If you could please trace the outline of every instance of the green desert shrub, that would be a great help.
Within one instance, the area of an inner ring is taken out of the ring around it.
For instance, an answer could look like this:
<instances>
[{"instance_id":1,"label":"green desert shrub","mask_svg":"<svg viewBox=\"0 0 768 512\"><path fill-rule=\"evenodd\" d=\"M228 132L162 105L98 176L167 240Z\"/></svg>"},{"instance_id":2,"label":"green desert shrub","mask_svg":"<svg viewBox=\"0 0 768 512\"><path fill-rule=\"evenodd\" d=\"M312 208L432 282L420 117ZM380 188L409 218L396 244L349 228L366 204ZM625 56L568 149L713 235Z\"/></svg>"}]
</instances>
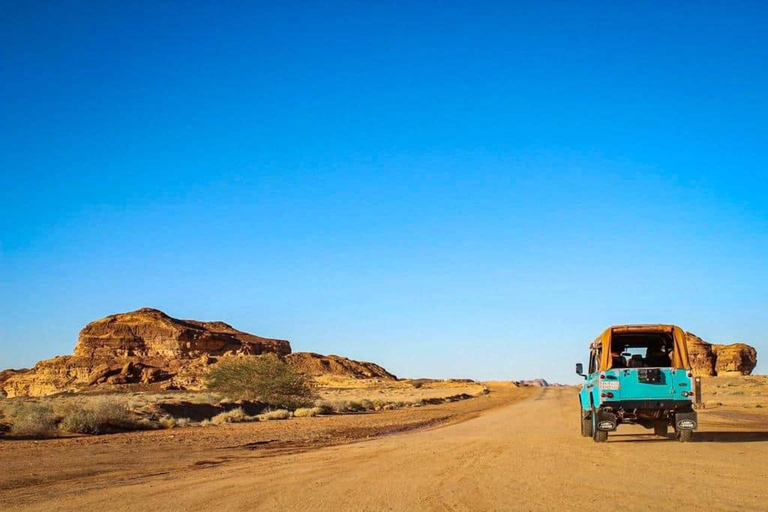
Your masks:
<instances>
[{"instance_id":1,"label":"green desert shrub","mask_svg":"<svg viewBox=\"0 0 768 512\"><path fill-rule=\"evenodd\" d=\"M42 438L55 436L56 428L56 418L53 410L48 404L38 403L21 403L7 409L6 414L11 423L10 432L14 436Z\"/></svg>"},{"instance_id":2,"label":"green desert shrub","mask_svg":"<svg viewBox=\"0 0 768 512\"><path fill-rule=\"evenodd\" d=\"M310 406L314 397L308 377L273 354L258 356L250 356L242 358L227 358L213 366L209 371L206 381L207 387L232 399L259 400L270 406L291 409Z\"/></svg>"}]
</instances>

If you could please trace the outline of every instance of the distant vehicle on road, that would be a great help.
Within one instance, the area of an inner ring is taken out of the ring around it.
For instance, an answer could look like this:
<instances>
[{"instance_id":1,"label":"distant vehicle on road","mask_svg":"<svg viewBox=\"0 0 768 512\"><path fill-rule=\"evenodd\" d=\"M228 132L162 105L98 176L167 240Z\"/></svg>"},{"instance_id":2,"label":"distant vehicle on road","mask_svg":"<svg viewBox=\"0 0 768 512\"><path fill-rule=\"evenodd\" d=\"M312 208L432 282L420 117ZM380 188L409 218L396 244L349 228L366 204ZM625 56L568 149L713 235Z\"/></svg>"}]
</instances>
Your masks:
<instances>
[{"instance_id":1,"label":"distant vehicle on road","mask_svg":"<svg viewBox=\"0 0 768 512\"><path fill-rule=\"evenodd\" d=\"M670 426L676 438L683 442L690 441L697 426L697 415L693 408L694 384L684 331L678 326L656 324L652 325L621 325L608 328L591 344L588 370L585 375L582 363L576 364L576 372L585 379L579 394L582 435L598 442L606 442L609 432L615 431L620 424L638 424L654 431L657 436L668 436Z\"/></svg>"}]
</instances>

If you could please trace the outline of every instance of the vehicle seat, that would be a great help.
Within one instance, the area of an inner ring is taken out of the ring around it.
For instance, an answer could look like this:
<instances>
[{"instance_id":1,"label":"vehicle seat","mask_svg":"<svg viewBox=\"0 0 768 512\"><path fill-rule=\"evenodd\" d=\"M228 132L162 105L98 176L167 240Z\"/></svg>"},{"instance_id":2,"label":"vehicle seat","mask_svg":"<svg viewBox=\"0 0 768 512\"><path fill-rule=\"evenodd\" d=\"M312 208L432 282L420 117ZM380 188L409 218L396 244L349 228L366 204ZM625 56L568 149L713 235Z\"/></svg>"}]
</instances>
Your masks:
<instances>
[{"instance_id":1,"label":"vehicle seat","mask_svg":"<svg viewBox=\"0 0 768 512\"><path fill-rule=\"evenodd\" d=\"M627 368L627 360L623 357L619 355L620 356L616 356L612 357L612 367L615 368Z\"/></svg>"},{"instance_id":2,"label":"vehicle seat","mask_svg":"<svg viewBox=\"0 0 768 512\"><path fill-rule=\"evenodd\" d=\"M628 366L631 368L638 368L643 366L643 359L641 355L639 354L634 354L636 355L632 355Z\"/></svg>"},{"instance_id":3,"label":"vehicle seat","mask_svg":"<svg viewBox=\"0 0 768 512\"><path fill-rule=\"evenodd\" d=\"M651 367L671 367L671 362L670 358L663 350L659 350L648 354L645 361L646 366Z\"/></svg>"}]
</instances>

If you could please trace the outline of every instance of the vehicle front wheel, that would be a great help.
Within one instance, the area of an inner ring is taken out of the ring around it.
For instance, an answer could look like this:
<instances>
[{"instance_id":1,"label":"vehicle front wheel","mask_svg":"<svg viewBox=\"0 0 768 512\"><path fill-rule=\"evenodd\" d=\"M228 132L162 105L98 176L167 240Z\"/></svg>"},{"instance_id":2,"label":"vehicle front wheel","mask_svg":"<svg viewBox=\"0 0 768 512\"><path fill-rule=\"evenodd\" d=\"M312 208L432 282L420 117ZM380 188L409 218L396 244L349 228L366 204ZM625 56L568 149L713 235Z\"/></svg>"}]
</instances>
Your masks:
<instances>
[{"instance_id":1,"label":"vehicle front wheel","mask_svg":"<svg viewBox=\"0 0 768 512\"><path fill-rule=\"evenodd\" d=\"M588 416L585 418L585 411L580 411L581 419L581 435L584 437L592 437L593 433L593 429L592 418Z\"/></svg>"},{"instance_id":2,"label":"vehicle front wheel","mask_svg":"<svg viewBox=\"0 0 768 512\"><path fill-rule=\"evenodd\" d=\"M678 440L681 442L689 442L692 440L693 436L693 431L691 430L680 430L678 433Z\"/></svg>"}]
</instances>

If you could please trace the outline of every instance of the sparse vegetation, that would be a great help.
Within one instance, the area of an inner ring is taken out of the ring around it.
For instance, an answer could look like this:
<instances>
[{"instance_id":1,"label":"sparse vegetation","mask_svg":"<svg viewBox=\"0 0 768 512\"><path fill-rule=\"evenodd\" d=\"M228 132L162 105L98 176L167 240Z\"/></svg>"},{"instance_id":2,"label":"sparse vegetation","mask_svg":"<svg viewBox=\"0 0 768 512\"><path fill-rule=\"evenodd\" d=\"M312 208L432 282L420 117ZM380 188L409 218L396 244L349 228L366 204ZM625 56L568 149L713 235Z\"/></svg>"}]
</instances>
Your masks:
<instances>
[{"instance_id":1,"label":"sparse vegetation","mask_svg":"<svg viewBox=\"0 0 768 512\"><path fill-rule=\"evenodd\" d=\"M457 383L425 380L414 387L412 382L394 382L382 383L339 381L333 386L319 387L323 400L313 404L310 398L273 399L271 406L261 397L278 395L267 393L260 397L253 391L243 395L262 398L255 403L241 402L233 403L236 393L223 393L219 391L167 391L159 393L135 392L108 395L80 393L30 399L8 399L0 401L0 435L41 438L58 436L61 432L93 435L130 430L171 429L192 426L207 426L228 423L308 417L333 414L345 414L408 408L454 401L487 393L487 388L475 383ZM274 356L232 359L250 365L255 360L267 360L265 365L288 366ZM299 388L301 397L306 397L307 389ZM286 393L286 387L282 385L278 391ZM274 372L283 372L282 366Z\"/></svg>"},{"instance_id":2,"label":"sparse vegetation","mask_svg":"<svg viewBox=\"0 0 768 512\"><path fill-rule=\"evenodd\" d=\"M315 407L311 408L299 408L294 411L294 417L312 417L317 416L323 414L325 409L321 407Z\"/></svg>"},{"instance_id":3,"label":"sparse vegetation","mask_svg":"<svg viewBox=\"0 0 768 512\"><path fill-rule=\"evenodd\" d=\"M146 426L135 420L132 416L125 401L117 398L101 397L87 401L64 403L57 411L61 418L59 425L60 429L66 432L86 434L102 434L112 432L145 428Z\"/></svg>"},{"instance_id":4,"label":"sparse vegetation","mask_svg":"<svg viewBox=\"0 0 768 512\"><path fill-rule=\"evenodd\" d=\"M214 425L220 425L226 423L233 423L251 421L258 421L258 417L247 415L242 408L237 408L219 414L210 419L210 423Z\"/></svg>"},{"instance_id":5,"label":"sparse vegetation","mask_svg":"<svg viewBox=\"0 0 768 512\"><path fill-rule=\"evenodd\" d=\"M54 436L56 429L56 418L52 408L48 404L40 403L20 403L6 409L6 413L11 423L10 433L16 436L41 438Z\"/></svg>"},{"instance_id":6,"label":"sparse vegetation","mask_svg":"<svg viewBox=\"0 0 768 512\"><path fill-rule=\"evenodd\" d=\"M188 418L176 418L170 415L166 415L158 420L159 426L165 429L181 428L188 427L193 422Z\"/></svg>"},{"instance_id":7,"label":"sparse vegetation","mask_svg":"<svg viewBox=\"0 0 768 512\"><path fill-rule=\"evenodd\" d=\"M313 408L318 411L317 415L326 415L333 414L335 411L333 406L330 402L322 401Z\"/></svg>"},{"instance_id":8,"label":"sparse vegetation","mask_svg":"<svg viewBox=\"0 0 768 512\"><path fill-rule=\"evenodd\" d=\"M259 416L260 419L268 421L273 420L283 420L291 418L291 412L287 410L283 409L276 410L264 413Z\"/></svg>"},{"instance_id":9,"label":"sparse vegetation","mask_svg":"<svg viewBox=\"0 0 768 512\"><path fill-rule=\"evenodd\" d=\"M314 397L309 380L305 375L283 361L273 353L267 355L225 359L212 367L208 374L206 382L209 389L222 394L232 399L260 400L270 406L291 409L310 406Z\"/></svg>"}]
</instances>

